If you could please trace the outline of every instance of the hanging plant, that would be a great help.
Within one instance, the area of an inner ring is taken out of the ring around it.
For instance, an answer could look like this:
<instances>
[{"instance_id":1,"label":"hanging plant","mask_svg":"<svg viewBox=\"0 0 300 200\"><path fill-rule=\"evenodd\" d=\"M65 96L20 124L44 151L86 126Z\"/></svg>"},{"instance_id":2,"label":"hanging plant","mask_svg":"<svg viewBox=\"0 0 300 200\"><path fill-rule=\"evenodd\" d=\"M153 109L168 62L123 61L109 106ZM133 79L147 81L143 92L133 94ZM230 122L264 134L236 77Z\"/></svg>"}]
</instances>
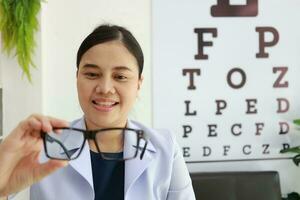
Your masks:
<instances>
[{"instance_id":1,"label":"hanging plant","mask_svg":"<svg viewBox=\"0 0 300 200\"><path fill-rule=\"evenodd\" d=\"M35 67L32 58L34 51L35 45L34 34L38 29L38 20L37 15L41 7L41 0L0 0L0 27L2 43L2 47L4 51L10 56L13 52L17 57L17 59L20 66L30 82L31 82L31 76L30 71L31 67Z\"/></svg>"},{"instance_id":2,"label":"hanging plant","mask_svg":"<svg viewBox=\"0 0 300 200\"><path fill-rule=\"evenodd\" d=\"M285 149L281 150L280 153L296 153L296 154L293 158L293 163L294 161L295 165L299 166L300 162L300 146L294 146L296 147L292 147ZM300 119L297 119L293 120L293 123L298 127L296 127L299 131L300 129Z\"/></svg>"}]
</instances>

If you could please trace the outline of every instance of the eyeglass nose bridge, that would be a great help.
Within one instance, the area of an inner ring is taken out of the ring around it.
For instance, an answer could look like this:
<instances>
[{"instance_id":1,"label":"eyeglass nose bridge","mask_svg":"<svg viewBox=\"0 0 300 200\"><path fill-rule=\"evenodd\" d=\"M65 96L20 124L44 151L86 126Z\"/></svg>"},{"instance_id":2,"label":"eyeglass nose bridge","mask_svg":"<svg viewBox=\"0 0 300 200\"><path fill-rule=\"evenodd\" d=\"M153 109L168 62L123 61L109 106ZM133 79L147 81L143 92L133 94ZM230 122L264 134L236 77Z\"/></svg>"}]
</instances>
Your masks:
<instances>
[{"instance_id":1,"label":"eyeglass nose bridge","mask_svg":"<svg viewBox=\"0 0 300 200\"><path fill-rule=\"evenodd\" d=\"M85 139L90 140L95 140L96 136L96 133L99 131L93 131L85 130L87 131L83 131L84 137Z\"/></svg>"}]
</instances>

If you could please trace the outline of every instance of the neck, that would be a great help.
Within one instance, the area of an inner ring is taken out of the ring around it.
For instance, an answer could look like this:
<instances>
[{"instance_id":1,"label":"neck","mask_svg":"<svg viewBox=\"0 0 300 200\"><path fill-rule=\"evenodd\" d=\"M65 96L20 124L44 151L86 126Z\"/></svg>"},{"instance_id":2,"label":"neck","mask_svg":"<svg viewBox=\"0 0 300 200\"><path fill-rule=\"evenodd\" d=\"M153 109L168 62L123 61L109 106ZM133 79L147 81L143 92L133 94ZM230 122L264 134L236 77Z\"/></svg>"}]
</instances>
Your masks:
<instances>
[{"instance_id":1,"label":"neck","mask_svg":"<svg viewBox=\"0 0 300 200\"><path fill-rule=\"evenodd\" d=\"M90 120L85 117L84 118L84 119L87 131L88 130L95 130L107 128L117 128L115 127L121 128L125 128L127 124L127 119L117 122L111 123L107 124L109 123L94 122Z\"/></svg>"}]
</instances>

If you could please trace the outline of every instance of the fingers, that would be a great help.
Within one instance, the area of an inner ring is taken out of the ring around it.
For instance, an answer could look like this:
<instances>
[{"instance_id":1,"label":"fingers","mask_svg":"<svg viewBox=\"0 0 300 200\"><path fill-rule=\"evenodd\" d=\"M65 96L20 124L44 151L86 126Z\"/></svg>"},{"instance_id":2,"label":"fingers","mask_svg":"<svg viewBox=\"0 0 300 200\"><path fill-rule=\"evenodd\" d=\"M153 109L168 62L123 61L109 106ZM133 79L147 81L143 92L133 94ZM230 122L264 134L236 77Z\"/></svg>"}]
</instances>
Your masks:
<instances>
[{"instance_id":1,"label":"fingers","mask_svg":"<svg viewBox=\"0 0 300 200\"><path fill-rule=\"evenodd\" d=\"M51 117L49 117L37 114L36 114L29 116L29 117L20 123L14 132L18 132L15 134L19 133L19 136L21 136L20 133L24 133L22 134L28 133L28 132L32 134L32 136L39 137L40 135L40 131L49 132L51 131L53 127L66 127L69 125L68 122L63 120Z\"/></svg>"},{"instance_id":2,"label":"fingers","mask_svg":"<svg viewBox=\"0 0 300 200\"><path fill-rule=\"evenodd\" d=\"M53 127L64 127L68 126L68 122L67 122L63 120L51 117L47 117L42 115L38 115L36 114L29 117L29 123L33 126L31 127L36 129L34 130L41 130L45 132L47 132L51 131ZM40 124L37 124L38 123Z\"/></svg>"},{"instance_id":3,"label":"fingers","mask_svg":"<svg viewBox=\"0 0 300 200\"><path fill-rule=\"evenodd\" d=\"M57 118L49 117L47 118L49 119L52 126L53 127L68 127L69 125L69 123L67 121L58 119Z\"/></svg>"},{"instance_id":4,"label":"fingers","mask_svg":"<svg viewBox=\"0 0 300 200\"><path fill-rule=\"evenodd\" d=\"M37 177L35 177L35 180L38 181L45 177L46 176L54 172L59 169L68 165L68 161L53 160L49 160L48 162L41 164L39 169L38 172Z\"/></svg>"},{"instance_id":5,"label":"fingers","mask_svg":"<svg viewBox=\"0 0 300 200\"><path fill-rule=\"evenodd\" d=\"M45 116L37 114L35 114L30 116L26 119L19 123L19 124L2 142L0 146L0 148L5 150L11 152L18 151L23 148L23 146L27 144L31 144L34 139L42 140L41 139L41 131L47 132L51 131L53 127L69 127L68 122L56 118L50 117ZM28 150L32 150L32 148L28 148Z\"/></svg>"},{"instance_id":6,"label":"fingers","mask_svg":"<svg viewBox=\"0 0 300 200\"><path fill-rule=\"evenodd\" d=\"M40 130L42 126L42 124L36 117L32 116L31 116L25 120L24 123L24 129L28 129L27 130L31 129L36 130Z\"/></svg>"}]
</instances>

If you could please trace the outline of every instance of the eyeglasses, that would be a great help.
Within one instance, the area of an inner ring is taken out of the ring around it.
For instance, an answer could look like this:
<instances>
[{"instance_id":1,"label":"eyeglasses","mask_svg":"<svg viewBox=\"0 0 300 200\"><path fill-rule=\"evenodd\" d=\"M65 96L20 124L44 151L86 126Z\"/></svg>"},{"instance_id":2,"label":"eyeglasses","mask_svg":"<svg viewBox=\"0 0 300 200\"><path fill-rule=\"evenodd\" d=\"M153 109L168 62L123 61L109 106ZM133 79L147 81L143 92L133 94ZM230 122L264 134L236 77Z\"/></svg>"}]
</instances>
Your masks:
<instances>
[{"instance_id":1,"label":"eyeglasses","mask_svg":"<svg viewBox=\"0 0 300 200\"><path fill-rule=\"evenodd\" d=\"M42 132L41 136L43 140L45 152L47 157L51 159L62 160L73 160L79 157L82 151L87 140L93 140L97 150L100 154L103 159L108 160L128 160L136 158L140 150L140 159L142 159L144 155L147 145L147 139L146 135L143 130L140 130L128 128L108 128L96 130L86 130L69 127L65 127L63 128L54 128L50 133ZM123 153L122 157L115 158L116 153Z\"/></svg>"}]
</instances>

